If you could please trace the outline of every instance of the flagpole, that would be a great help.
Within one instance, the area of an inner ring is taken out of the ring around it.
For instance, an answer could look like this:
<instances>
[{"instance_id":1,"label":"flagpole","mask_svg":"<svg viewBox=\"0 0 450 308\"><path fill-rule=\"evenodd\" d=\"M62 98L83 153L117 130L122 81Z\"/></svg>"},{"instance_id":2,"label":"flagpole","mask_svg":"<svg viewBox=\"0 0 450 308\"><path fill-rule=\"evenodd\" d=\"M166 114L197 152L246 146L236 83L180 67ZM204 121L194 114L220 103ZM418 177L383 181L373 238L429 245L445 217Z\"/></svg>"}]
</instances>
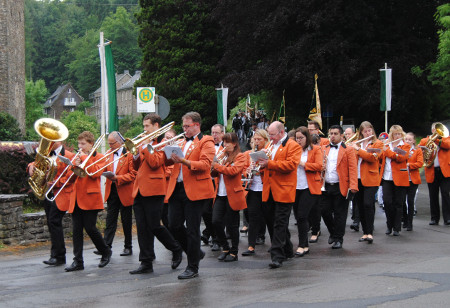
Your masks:
<instances>
[{"instance_id":1,"label":"flagpole","mask_svg":"<svg viewBox=\"0 0 450 308\"><path fill-rule=\"evenodd\" d=\"M386 105L385 116L385 132L388 132L388 113L387 109L388 109ZM387 70L387 63L385 63L385 70Z\"/></svg>"},{"instance_id":2,"label":"flagpole","mask_svg":"<svg viewBox=\"0 0 450 308\"><path fill-rule=\"evenodd\" d=\"M105 117L106 107L107 85L106 78L106 68L105 59L104 36L103 32L100 32L100 43L98 47L99 47L100 60L101 76L101 103L100 107L101 121L101 135L105 134L106 130L106 121ZM104 149L102 149L103 151L104 153ZM104 147L104 145L101 146Z\"/></svg>"}]
</instances>

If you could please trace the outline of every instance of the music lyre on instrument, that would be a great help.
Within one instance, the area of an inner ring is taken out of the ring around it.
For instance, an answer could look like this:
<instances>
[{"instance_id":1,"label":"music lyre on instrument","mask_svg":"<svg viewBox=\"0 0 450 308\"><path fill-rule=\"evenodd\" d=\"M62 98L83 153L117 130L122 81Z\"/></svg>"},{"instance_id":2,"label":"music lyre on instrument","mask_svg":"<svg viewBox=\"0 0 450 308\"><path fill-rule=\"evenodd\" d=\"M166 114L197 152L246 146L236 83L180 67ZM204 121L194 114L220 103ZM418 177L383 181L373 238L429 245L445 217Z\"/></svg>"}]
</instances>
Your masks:
<instances>
[{"instance_id":1,"label":"music lyre on instrument","mask_svg":"<svg viewBox=\"0 0 450 308\"><path fill-rule=\"evenodd\" d=\"M80 155L81 151L82 150L78 150L76 154L72 159L73 160L69 160L66 158L69 161L63 161L65 157L61 156L58 156L62 161L68 165L65 168L47 191L45 195L45 198L50 201L54 201L70 180L75 173L72 173L62 186L60 188L56 194L51 198L48 197L49 193L53 190L54 187L63 176L73 164L72 164L75 159Z\"/></svg>"},{"instance_id":2,"label":"music lyre on instrument","mask_svg":"<svg viewBox=\"0 0 450 308\"><path fill-rule=\"evenodd\" d=\"M180 146L180 145L183 140L184 139L180 139L183 138L185 134L185 132L182 133L170 139L163 142L158 143L157 145L153 146L150 144L147 145L147 147L148 151L152 154L157 150L162 150L165 146L170 145L176 144Z\"/></svg>"}]
</instances>

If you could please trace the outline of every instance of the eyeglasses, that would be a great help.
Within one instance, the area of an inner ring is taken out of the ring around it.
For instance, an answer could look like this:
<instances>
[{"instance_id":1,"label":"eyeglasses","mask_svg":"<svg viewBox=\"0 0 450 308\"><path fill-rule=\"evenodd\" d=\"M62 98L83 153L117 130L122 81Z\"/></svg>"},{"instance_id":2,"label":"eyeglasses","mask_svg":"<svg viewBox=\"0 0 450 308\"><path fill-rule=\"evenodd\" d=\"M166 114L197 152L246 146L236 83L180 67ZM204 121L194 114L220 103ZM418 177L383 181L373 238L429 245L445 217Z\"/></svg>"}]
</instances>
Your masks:
<instances>
[{"instance_id":1,"label":"eyeglasses","mask_svg":"<svg viewBox=\"0 0 450 308\"><path fill-rule=\"evenodd\" d=\"M193 126L197 124L195 123L191 123L193 124L183 125L182 128L184 129L188 129L188 128Z\"/></svg>"},{"instance_id":2,"label":"eyeglasses","mask_svg":"<svg viewBox=\"0 0 450 308\"><path fill-rule=\"evenodd\" d=\"M274 137L280 133L280 131L274 134L270 134L269 132L269 137Z\"/></svg>"},{"instance_id":3,"label":"eyeglasses","mask_svg":"<svg viewBox=\"0 0 450 308\"><path fill-rule=\"evenodd\" d=\"M116 141L112 143L109 143L108 141L108 143L110 146L115 144L116 143L118 142Z\"/></svg>"}]
</instances>

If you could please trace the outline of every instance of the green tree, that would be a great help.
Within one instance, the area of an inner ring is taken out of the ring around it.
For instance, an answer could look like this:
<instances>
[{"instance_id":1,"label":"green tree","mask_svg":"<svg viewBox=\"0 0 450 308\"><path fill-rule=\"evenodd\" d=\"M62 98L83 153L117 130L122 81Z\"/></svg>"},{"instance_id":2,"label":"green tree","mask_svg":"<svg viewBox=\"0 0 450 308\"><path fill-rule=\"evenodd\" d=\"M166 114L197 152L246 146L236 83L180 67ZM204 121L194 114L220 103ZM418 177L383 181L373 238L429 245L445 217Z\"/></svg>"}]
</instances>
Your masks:
<instances>
[{"instance_id":1,"label":"green tree","mask_svg":"<svg viewBox=\"0 0 450 308\"><path fill-rule=\"evenodd\" d=\"M209 15L212 5L205 1L161 0L140 1L141 10L137 15L140 31L139 44L143 52L143 71L141 79L137 82L135 86L154 86L157 93L167 98L171 105L171 112L167 120L179 122L183 114L188 111L198 111L202 116L205 128L209 127L216 122L216 94L214 88L219 85L218 81L220 77L216 68L216 64L219 58L220 45L217 39L217 25L211 22Z\"/></svg>"},{"instance_id":2,"label":"green tree","mask_svg":"<svg viewBox=\"0 0 450 308\"><path fill-rule=\"evenodd\" d=\"M66 143L76 149L77 147L77 138L80 133L84 131L88 131L92 132L95 136L99 136L100 132L99 124L94 116L90 116L86 115L81 111L78 110L70 113L64 111L61 117L61 121L65 124L69 131L69 136L66 140Z\"/></svg>"},{"instance_id":3,"label":"green tree","mask_svg":"<svg viewBox=\"0 0 450 308\"><path fill-rule=\"evenodd\" d=\"M143 132L143 130L142 117L137 117L133 119L132 116L129 115L119 120L119 129L120 133L125 137L130 138L132 138Z\"/></svg>"},{"instance_id":4,"label":"green tree","mask_svg":"<svg viewBox=\"0 0 450 308\"><path fill-rule=\"evenodd\" d=\"M34 123L36 120L45 116L43 108L43 105L46 100L48 95L48 91L43 80L37 80L36 82L30 81L26 81L25 88L26 117L26 136L27 140L39 140L40 138L37 134L34 129Z\"/></svg>"},{"instance_id":5,"label":"green tree","mask_svg":"<svg viewBox=\"0 0 450 308\"><path fill-rule=\"evenodd\" d=\"M3 141L18 141L22 139L21 131L20 131L18 122L14 117L9 114L5 112L0 112L0 140Z\"/></svg>"}]
</instances>

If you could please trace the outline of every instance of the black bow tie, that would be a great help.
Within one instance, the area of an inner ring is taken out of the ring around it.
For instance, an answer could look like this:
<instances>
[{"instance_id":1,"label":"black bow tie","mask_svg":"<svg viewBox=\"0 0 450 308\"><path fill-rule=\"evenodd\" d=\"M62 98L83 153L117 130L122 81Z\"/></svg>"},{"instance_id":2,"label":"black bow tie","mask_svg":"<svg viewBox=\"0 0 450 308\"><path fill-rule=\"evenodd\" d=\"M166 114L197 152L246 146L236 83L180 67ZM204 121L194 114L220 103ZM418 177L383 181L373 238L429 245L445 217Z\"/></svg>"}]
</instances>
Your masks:
<instances>
[{"instance_id":1,"label":"black bow tie","mask_svg":"<svg viewBox=\"0 0 450 308\"><path fill-rule=\"evenodd\" d=\"M338 146L339 145L334 144L330 144L331 149L332 148L336 148L337 150Z\"/></svg>"},{"instance_id":2,"label":"black bow tie","mask_svg":"<svg viewBox=\"0 0 450 308\"><path fill-rule=\"evenodd\" d=\"M194 139L194 137L186 137L186 142L191 141L195 140Z\"/></svg>"},{"instance_id":3,"label":"black bow tie","mask_svg":"<svg viewBox=\"0 0 450 308\"><path fill-rule=\"evenodd\" d=\"M216 143L215 146L220 146L220 143Z\"/></svg>"},{"instance_id":4,"label":"black bow tie","mask_svg":"<svg viewBox=\"0 0 450 308\"><path fill-rule=\"evenodd\" d=\"M119 155L118 151L117 151L113 153L115 154L113 155Z\"/></svg>"},{"instance_id":5,"label":"black bow tie","mask_svg":"<svg viewBox=\"0 0 450 308\"><path fill-rule=\"evenodd\" d=\"M49 155L51 156L55 156L56 154L57 153L53 150L52 150Z\"/></svg>"}]
</instances>

